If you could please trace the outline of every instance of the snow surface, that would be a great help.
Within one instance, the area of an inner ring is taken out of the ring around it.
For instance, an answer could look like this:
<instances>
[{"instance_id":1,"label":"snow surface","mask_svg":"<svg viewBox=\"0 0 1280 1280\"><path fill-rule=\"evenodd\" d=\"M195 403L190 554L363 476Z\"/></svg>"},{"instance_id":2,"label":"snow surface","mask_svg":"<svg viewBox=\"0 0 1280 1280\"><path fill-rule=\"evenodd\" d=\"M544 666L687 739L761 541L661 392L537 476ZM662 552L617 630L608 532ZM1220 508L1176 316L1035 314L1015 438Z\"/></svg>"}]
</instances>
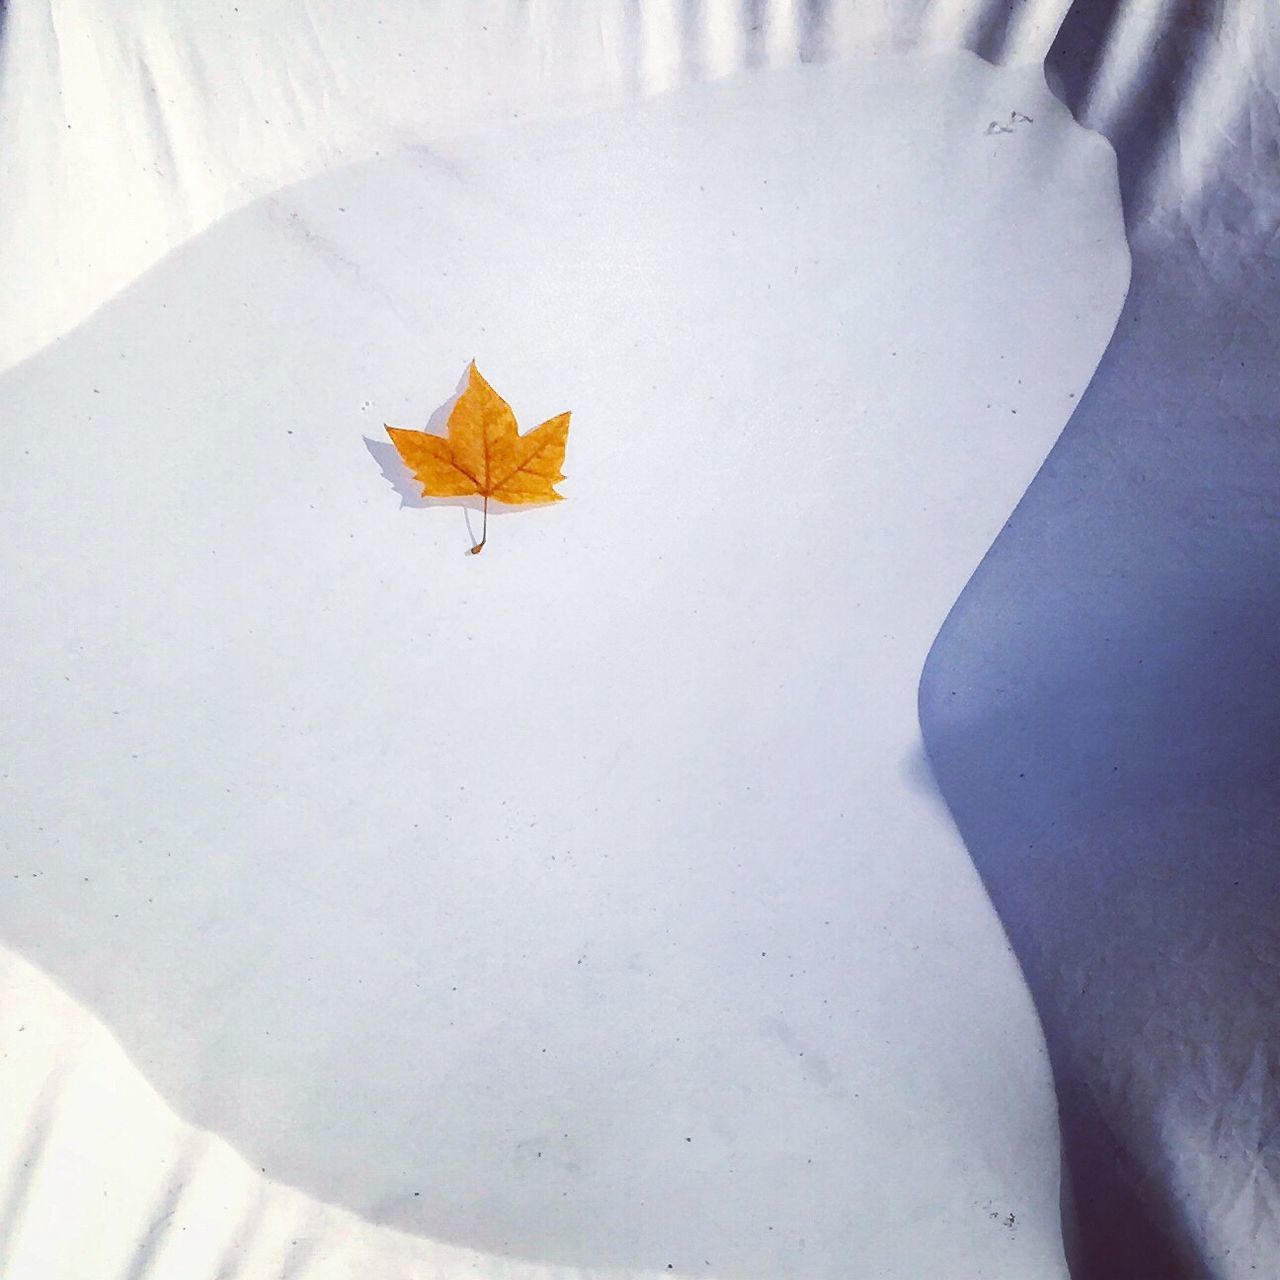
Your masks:
<instances>
[{"instance_id":1,"label":"snow surface","mask_svg":"<svg viewBox=\"0 0 1280 1280\"><path fill-rule=\"evenodd\" d=\"M0 549L6 591L3 837L14 878L0 902L1 936L101 1020L180 1116L225 1138L269 1178L396 1229L496 1256L579 1268L752 1276L979 1274L996 1277L1062 1276L1055 1111L1036 1019L998 923L923 764L915 706L921 666L948 610L1050 448L1111 335L1129 270L1110 148L1072 123L1034 70L996 71L965 55L754 75L578 120L507 129L460 145L416 145L273 194L220 222L0 383L6 430L0 492L12 534ZM380 428L425 425L474 357L526 426L573 409L563 505L493 517L485 555L469 557L473 512L413 499Z\"/></svg>"}]
</instances>

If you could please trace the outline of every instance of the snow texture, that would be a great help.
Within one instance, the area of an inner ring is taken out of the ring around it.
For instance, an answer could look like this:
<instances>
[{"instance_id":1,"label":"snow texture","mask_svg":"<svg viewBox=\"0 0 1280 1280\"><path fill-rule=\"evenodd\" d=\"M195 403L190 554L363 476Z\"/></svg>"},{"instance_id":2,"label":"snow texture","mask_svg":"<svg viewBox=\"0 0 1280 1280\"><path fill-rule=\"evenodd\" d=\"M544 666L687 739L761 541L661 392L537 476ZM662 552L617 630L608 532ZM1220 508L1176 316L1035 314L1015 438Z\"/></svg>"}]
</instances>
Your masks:
<instances>
[{"instance_id":1,"label":"snow texture","mask_svg":"<svg viewBox=\"0 0 1280 1280\"><path fill-rule=\"evenodd\" d=\"M1180 6L957 8L598 4L591 18L496 2L364 18L314 4L211 16L195 4L121 15L86 1L11 6L3 34L3 262L16 306L0 331L3 377L4 689L0 1024L0 1262L7 1277L587 1275L1064 1276L1063 1227L1077 1276L1244 1276L1274 1255L1274 934L1266 597L1239 558L1269 556L1266 336L1276 294L1260 262L1276 204L1256 174L1274 139L1274 99L1249 50L1270 34L1240 8L1190 22ZM573 409L564 505L493 518L485 556L469 557L468 509L420 501L380 429L435 420L473 354L525 424ZM1069 107L1115 142L1137 273L1120 331L1047 469L1000 533L1085 389L1119 314L1128 277L1113 154L1045 90L1044 75ZM1222 687L1204 679L1196 636L1228 623ZM1060 1214L1056 1106L1071 1174ZM1025 64L998 71L951 47ZM935 53L848 60L916 44Z\"/></svg>"}]
</instances>

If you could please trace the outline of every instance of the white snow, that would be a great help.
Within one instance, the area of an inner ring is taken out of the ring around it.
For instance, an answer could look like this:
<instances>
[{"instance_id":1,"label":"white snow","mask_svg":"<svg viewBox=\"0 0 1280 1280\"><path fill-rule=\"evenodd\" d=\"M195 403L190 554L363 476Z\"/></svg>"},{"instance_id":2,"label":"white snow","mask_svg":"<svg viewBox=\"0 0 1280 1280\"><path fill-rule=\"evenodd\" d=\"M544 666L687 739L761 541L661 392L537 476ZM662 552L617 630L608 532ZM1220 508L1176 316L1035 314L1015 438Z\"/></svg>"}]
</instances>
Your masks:
<instances>
[{"instance_id":1,"label":"white snow","mask_svg":"<svg viewBox=\"0 0 1280 1280\"><path fill-rule=\"evenodd\" d=\"M2 832L13 877L0 901L0 937L74 995L185 1120L225 1138L269 1178L395 1229L494 1256L596 1271L826 1277L931 1275L1062 1276L1053 1100L1035 1018L997 922L920 759L915 697L921 665L944 616L1055 439L1110 336L1128 271L1110 149L1074 125L1033 70L999 71L959 55L751 75L576 120L506 128L456 145L411 146L270 195L192 239L95 315L2 380L5 603ZM468 556L470 511L409 501L381 425L423 426L474 358L526 427L573 409L562 505L492 517L484 555ZM986 131L1015 110L1031 119L1008 134Z\"/></svg>"}]
</instances>

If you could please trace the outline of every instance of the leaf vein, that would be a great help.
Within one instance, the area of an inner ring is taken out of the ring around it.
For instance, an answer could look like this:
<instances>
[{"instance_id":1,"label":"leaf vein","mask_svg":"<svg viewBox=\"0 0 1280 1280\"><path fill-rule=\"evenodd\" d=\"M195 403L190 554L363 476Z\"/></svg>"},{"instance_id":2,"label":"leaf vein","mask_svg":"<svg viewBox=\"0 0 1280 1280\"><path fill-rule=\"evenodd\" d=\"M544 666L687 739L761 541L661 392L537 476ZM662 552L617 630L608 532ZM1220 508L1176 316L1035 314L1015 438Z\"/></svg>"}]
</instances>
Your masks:
<instances>
[{"instance_id":1,"label":"leaf vein","mask_svg":"<svg viewBox=\"0 0 1280 1280\"><path fill-rule=\"evenodd\" d=\"M546 438L540 443L537 448L501 478L491 484L492 489L499 488L517 474L528 473L528 464L554 445L555 441L549 433Z\"/></svg>"}]
</instances>

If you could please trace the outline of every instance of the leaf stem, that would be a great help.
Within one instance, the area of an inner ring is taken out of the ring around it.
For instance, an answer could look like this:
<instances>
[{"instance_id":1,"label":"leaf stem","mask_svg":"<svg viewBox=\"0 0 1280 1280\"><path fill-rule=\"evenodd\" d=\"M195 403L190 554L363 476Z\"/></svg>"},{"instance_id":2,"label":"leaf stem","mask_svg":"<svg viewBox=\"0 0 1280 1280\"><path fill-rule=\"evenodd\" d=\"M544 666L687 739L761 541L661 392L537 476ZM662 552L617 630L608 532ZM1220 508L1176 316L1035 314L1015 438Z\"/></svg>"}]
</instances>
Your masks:
<instances>
[{"instance_id":1,"label":"leaf stem","mask_svg":"<svg viewBox=\"0 0 1280 1280\"><path fill-rule=\"evenodd\" d=\"M487 540L487 530L488 494L484 495L483 510L482 536L479 542L471 548L471 554L479 554L482 550Z\"/></svg>"}]
</instances>

